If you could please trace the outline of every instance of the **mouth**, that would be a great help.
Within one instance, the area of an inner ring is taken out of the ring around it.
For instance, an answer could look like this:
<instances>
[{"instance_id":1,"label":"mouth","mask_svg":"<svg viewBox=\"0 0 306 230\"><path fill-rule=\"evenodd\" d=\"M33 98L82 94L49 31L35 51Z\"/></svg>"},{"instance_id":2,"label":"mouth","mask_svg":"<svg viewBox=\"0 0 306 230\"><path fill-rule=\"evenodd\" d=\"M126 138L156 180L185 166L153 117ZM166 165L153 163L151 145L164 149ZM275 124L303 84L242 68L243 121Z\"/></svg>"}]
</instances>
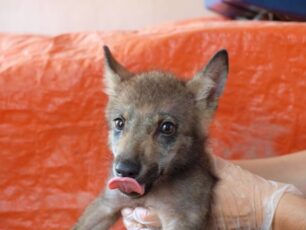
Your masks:
<instances>
[{"instance_id":1,"label":"mouth","mask_svg":"<svg viewBox=\"0 0 306 230\"><path fill-rule=\"evenodd\" d=\"M133 177L118 175L114 169L113 173L114 177L109 180L107 184L107 187L112 190L118 190L123 194L130 197L131 198L138 198L143 196L146 195L157 182L162 175L164 170L160 170L157 164L152 164L146 168L145 172L144 172L136 177L135 178Z\"/></svg>"},{"instance_id":2,"label":"mouth","mask_svg":"<svg viewBox=\"0 0 306 230\"><path fill-rule=\"evenodd\" d=\"M139 183L136 179L128 177L113 177L108 183L108 185L109 189L114 190L112 189L117 189L119 190L126 195L133 197L142 196L145 194L146 190L146 185L144 184Z\"/></svg>"},{"instance_id":3,"label":"mouth","mask_svg":"<svg viewBox=\"0 0 306 230\"><path fill-rule=\"evenodd\" d=\"M134 178L128 177L124 177L116 176L109 180L107 184L108 188L112 190L116 190L117 189L122 193L132 198L138 198L142 196L143 196L149 192L158 179L162 174L157 171L150 170L146 176L141 178L136 179Z\"/></svg>"}]
</instances>

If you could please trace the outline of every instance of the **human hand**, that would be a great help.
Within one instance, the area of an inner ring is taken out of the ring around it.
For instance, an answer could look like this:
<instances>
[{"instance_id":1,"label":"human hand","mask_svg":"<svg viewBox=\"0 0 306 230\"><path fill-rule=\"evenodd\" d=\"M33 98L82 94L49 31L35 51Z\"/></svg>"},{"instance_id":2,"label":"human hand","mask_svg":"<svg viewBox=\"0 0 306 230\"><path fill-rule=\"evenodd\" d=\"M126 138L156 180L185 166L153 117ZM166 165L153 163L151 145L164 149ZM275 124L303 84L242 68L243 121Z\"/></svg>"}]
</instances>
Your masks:
<instances>
[{"instance_id":1,"label":"human hand","mask_svg":"<svg viewBox=\"0 0 306 230\"><path fill-rule=\"evenodd\" d=\"M287 192L299 194L298 190L293 186L272 181L266 180L247 171L229 162L215 156L211 156L216 169L216 173L220 179L215 191L215 201L212 210L214 229L271 229L273 218L279 201L283 194ZM153 210L142 208L133 209L124 209L122 212L124 223L128 230L153 230L160 229L160 222L156 214Z\"/></svg>"},{"instance_id":2,"label":"human hand","mask_svg":"<svg viewBox=\"0 0 306 230\"><path fill-rule=\"evenodd\" d=\"M140 207L134 209L126 208L121 211L123 217L123 221L125 226L128 230L157 230L161 228L161 224L159 219L156 213L152 210L147 209Z\"/></svg>"}]
</instances>

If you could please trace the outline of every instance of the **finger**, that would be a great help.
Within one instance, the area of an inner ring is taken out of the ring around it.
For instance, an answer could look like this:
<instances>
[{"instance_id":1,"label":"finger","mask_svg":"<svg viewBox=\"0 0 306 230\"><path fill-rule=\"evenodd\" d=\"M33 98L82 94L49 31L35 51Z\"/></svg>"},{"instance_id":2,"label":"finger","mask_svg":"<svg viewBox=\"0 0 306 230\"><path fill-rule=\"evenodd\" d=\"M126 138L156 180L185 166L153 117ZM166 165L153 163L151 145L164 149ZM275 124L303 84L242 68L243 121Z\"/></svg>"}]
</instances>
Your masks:
<instances>
[{"instance_id":1,"label":"finger","mask_svg":"<svg viewBox=\"0 0 306 230\"><path fill-rule=\"evenodd\" d=\"M133 212L134 210L130 208L125 208L121 210L121 215L122 213L123 220L130 222L133 221L131 222L135 222L134 215L133 217Z\"/></svg>"},{"instance_id":2,"label":"finger","mask_svg":"<svg viewBox=\"0 0 306 230\"><path fill-rule=\"evenodd\" d=\"M123 217L123 223L127 230L139 230L143 229L144 226L136 221L134 218L133 213L133 209L127 208L125 208L121 210L121 213Z\"/></svg>"},{"instance_id":3,"label":"finger","mask_svg":"<svg viewBox=\"0 0 306 230\"><path fill-rule=\"evenodd\" d=\"M144 229L144 226L142 224L138 223L137 222L133 220L123 219L123 223L127 230L139 230Z\"/></svg>"},{"instance_id":4,"label":"finger","mask_svg":"<svg viewBox=\"0 0 306 230\"><path fill-rule=\"evenodd\" d=\"M125 208L121 210L121 215L122 213L123 218L129 218L132 214L133 216L133 209L129 208Z\"/></svg>"},{"instance_id":5,"label":"finger","mask_svg":"<svg viewBox=\"0 0 306 230\"><path fill-rule=\"evenodd\" d=\"M139 207L137 209L136 207L134 211L133 212L133 216L136 221L140 223L149 227L161 227L161 224L159 219L157 215L154 211L147 209Z\"/></svg>"}]
</instances>

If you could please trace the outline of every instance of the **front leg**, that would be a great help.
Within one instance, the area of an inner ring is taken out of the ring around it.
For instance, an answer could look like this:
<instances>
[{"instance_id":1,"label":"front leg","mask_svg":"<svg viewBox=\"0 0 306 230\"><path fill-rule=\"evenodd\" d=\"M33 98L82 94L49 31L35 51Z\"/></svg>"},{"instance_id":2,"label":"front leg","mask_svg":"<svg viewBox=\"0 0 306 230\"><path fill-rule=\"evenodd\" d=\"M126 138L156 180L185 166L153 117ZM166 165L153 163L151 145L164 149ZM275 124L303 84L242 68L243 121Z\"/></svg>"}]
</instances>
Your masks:
<instances>
[{"instance_id":1,"label":"front leg","mask_svg":"<svg viewBox=\"0 0 306 230\"><path fill-rule=\"evenodd\" d=\"M115 194L112 194L112 191L106 190L102 195L95 200L86 208L84 212L79 219L77 223L73 228L73 230L108 230L115 222L119 218L120 214L120 210L121 208L118 201L119 199L116 198Z\"/></svg>"}]
</instances>

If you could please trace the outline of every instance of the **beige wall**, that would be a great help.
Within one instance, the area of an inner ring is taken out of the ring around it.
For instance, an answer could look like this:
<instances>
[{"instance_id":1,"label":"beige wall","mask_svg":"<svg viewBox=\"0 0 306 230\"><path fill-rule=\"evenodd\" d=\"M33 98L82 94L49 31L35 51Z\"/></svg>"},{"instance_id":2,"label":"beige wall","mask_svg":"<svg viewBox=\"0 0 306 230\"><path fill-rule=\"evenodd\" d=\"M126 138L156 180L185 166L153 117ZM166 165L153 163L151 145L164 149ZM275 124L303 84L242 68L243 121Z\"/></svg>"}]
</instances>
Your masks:
<instances>
[{"instance_id":1,"label":"beige wall","mask_svg":"<svg viewBox=\"0 0 306 230\"><path fill-rule=\"evenodd\" d=\"M0 32L36 33L55 34L66 32L70 32L94 30L134 29L141 28L165 22L179 20L189 18L207 16L213 15L204 9L203 0L0 0Z\"/></svg>"}]
</instances>

